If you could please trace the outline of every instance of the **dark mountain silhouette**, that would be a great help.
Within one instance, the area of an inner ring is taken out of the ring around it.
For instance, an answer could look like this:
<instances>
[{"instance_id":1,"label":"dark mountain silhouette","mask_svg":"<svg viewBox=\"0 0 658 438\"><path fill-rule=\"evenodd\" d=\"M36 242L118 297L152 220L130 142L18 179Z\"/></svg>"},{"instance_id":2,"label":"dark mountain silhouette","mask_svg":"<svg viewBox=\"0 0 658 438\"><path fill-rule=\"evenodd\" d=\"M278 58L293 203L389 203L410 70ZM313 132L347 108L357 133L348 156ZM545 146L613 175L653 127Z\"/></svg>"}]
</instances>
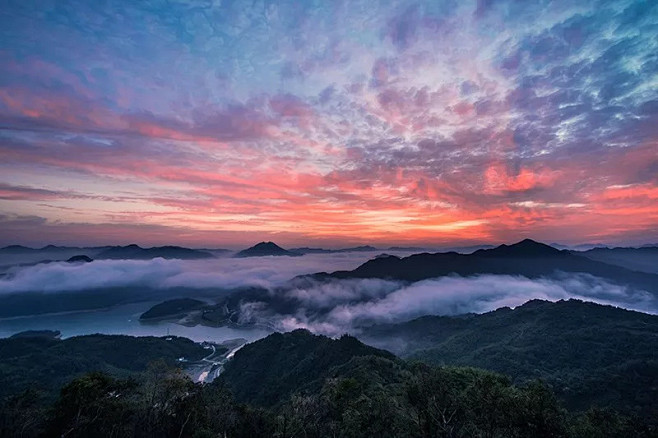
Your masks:
<instances>
[{"instance_id":1,"label":"dark mountain silhouette","mask_svg":"<svg viewBox=\"0 0 658 438\"><path fill-rule=\"evenodd\" d=\"M103 248L88 248L74 247L50 245L45 246L41 248L33 248L20 245L11 245L0 248L0 254L5 255L17 255L40 254L49 254L67 252L75 251L77 252L81 252L86 249L91 249L98 250Z\"/></svg>"},{"instance_id":2,"label":"dark mountain silhouette","mask_svg":"<svg viewBox=\"0 0 658 438\"><path fill-rule=\"evenodd\" d=\"M0 252L4 254L8 254L23 253L27 252L36 251L32 248L31 248L19 245L10 245L4 247L0 249Z\"/></svg>"},{"instance_id":3,"label":"dark mountain silhouette","mask_svg":"<svg viewBox=\"0 0 658 438\"><path fill-rule=\"evenodd\" d=\"M349 248L331 249L317 248L303 247L290 249L290 251L300 254L310 254L333 253L360 252L366 252L377 251L377 247L367 246L347 247Z\"/></svg>"},{"instance_id":4,"label":"dark mountain silhouette","mask_svg":"<svg viewBox=\"0 0 658 438\"><path fill-rule=\"evenodd\" d=\"M387 250L392 251L408 251L421 252L429 250L427 249L429 248L415 247L406 247L396 246L392 246L388 248L387 249Z\"/></svg>"},{"instance_id":5,"label":"dark mountain silhouette","mask_svg":"<svg viewBox=\"0 0 658 438\"><path fill-rule=\"evenodd\" d=\"M446 248L443 252L455 252L465 254L473 253L474 251L482 249L491 249L497 247L494 245L473 245L469 246L463 246Z\"/></svg>"},{"instance_id":6,"label":"dark mountain silhouette","mask_svg":"<svg viewBox=\"0 0 658 438\"><path fill-rule=\"evenodd\" d=\"M94 260L86 255L77 255L71 257L66 261L70 263L75 263L79 262L88 263L93 261Z\"/></svg>"},{"instance_id":7,"label":"dark mountain silhouette","mask_svg":"<svg viewBox=\"0 0 658 438\"><path fill-rule=\"evenodd\" d=\"M234 251L228 249L222 248L199 248L195 250L206 252L217 254L221 254L230 253Z\"/></svg>"},{"instance_id":8,"label":"dark mountain silhouette","mask_svg":"<svg viewBox=\"0 0 658 438\"><path fill-rule=\"evenodd\" d=\"M95 259L138 259L145 260L159 257L167 259L200 259L211 258L214 256L207 252L175 246L167 246L147 248L143 248L135 244L124 246L119 246L111 247L97 254Z\"/></svg>"},{"instance_id":9,"label":"dark mountain silhouette","mask_svg":"<svg viewBox=\"0 0 658 438\"><path fill-rule=\"evenodd\" d=\"M38 251L56 251L69 250L82 249L79 247L59 246L50 244L38 249Z\"/></svg>"},{"instance_id":10,"label":"dark mountain silhouette","mask_svg":"<svg viewBox=\"0 0 658 438\"><path fill-rule=\"evenodd\" d=\"M334 250L321 248L301 247L297 247L299 248L291 248L290 251L299 254L303 255L304 254L319 254L330 253L334 252Z\"/></svg>"},{"instance_id":11,"label":"dark mountain silhouette","mask_svg":"<svg viewBox=\"0 0 658 438\"><path fill-rule=\"evenodd\" d=\"M658 275L635 271L590 259L568 251L561 251L541 243L528 239L512 245L502 245L492 249L478 250L471 254L460 254L455 252L441 253L423 253L401 258L395 256L381 257L370 260L352 271L337 271L330 274L324 273L314 274L316 279L341 278L373 278L392 279L412 282L454 274L467 277L482 274L517 275L533 278L552 275L557 272L590 274L612 282L652 292L658 293Z\"/></svg>"},{"instance_id":12,"label":"dark mountain silhouette","mask_svg":"<svg viewBox=\"0 0 658 438\"><path fill-rule=\"evenodd\" d=\"M586 257L593 260L616 265L621 266L628 269L650 273L658 274L658 246L647 245L637 248L620 247L610 248L596 248L581 252L574 252L574 254Z\"/></svg>"},{"instance_id":13,"label":"dark mountain silhouette","mask_svg":"<svg viewBox=\"0 0 658 438\"><path fill-rule=\"evenodd\" d=\"M261 242L251 247L236 253L234 257L242 258L243 257L275 256L296 256L301 255L294 252L290 251L284 249L269 240L268 242Z\"/></svg>"},{"instance_id":14,"label":"dark mountain silhouette","mask_svg":"<svg viewBox=\"0 0 658 438\"><path fill-rule=\"evenodd\" d=\"M489 249L480 249L475 251L472 255L484 257L489 257L494 258L498 257L502 258L509 257L530 257L534 258L539 257L551 257L563 254L561 251L550 246L530 239L525 239L517 243L510 245L503 244L497 247Z\"/></svg>"},{"instance_id":15,"label":"dark mountain silhouette","mask_svg":"<svg viewBox=\"0 0 658 438\"><path fill-rule=\"evenodd\" d=\"M345 248L337 250L337 252L364 252L377 251L377 248L372 246L367 245L363 245L361 246Z\"/></svg>"},{"instance_id":16,"label":"dark mountain silhouette","mask_svg":"<svg viewBox=\"0 0 658 438\"><path fill-rule=\"evenodd\" d=\"M316 336L305 330L300 329L286 333L275 333L265 338L245 346L236 352L234 358L226 364L222 377L239 401L245 401L262 406L271 406L287 398L294 392L306 389L319 389L332 368L346 363L353 358L363 356L376 356L388 359L395 359L394 354L365 345L353 337L346 335L336 340L323 336Z\"/></svg>"},{"instance_id":17,"label":"dark mountain silhouette","mask_svg":"<svg viewBox=\"0 0 658 438\"><path fill-rule=\"evenodd\" d=\"M623 407L638 406L658 412L658 407L653 401L658 399L658 387L655 380L658 373L658 316L575 300L553 302L533 300L512 310L506 307L481 315L441 316L426 316L404 323L380 325L364 329L360 339L371 345L388 349L404 357L418 359L431 364L481 367L509 375L518 383L539 378L548 382L571 409L582 409L591 405Z\"/></svg>"}]
</instances>

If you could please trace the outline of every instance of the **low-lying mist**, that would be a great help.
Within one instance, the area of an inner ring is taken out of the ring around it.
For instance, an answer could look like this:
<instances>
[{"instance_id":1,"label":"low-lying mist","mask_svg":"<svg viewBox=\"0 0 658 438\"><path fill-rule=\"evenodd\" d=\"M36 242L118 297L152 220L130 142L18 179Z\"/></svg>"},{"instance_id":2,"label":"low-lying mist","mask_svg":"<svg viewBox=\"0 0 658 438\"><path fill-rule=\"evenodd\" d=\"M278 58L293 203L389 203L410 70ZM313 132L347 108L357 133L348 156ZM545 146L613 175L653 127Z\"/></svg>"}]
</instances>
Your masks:
<instances>
[{"instance_id":1,"label":"low-lying mist","mask_svg":"<svg viewBox=\"0 0 658 438\"><path fill-rule=\"evenodd\" d=\"M268 323L278 330L286 331L298 328L306 328L317 333L336 335L347 332L358 333L359 327L380 323L392 323L405 321L425 315L455 315L469 313L483 313L503 307L515 307L533 299L554 301L573 298L605 304L651 313L658 313L658 301L650 293L612 284L587 274L560 274L550 278L530 279L523 277L500 275L482 275L468 278L452 276L406 284L398 282L373 279L351 280L335 280L328 282L308 281L306 285L276 292L282 295L268 300L243 302L240 310L242 322ZM278 313L273 311L270 303L279 299L292 300L296 305L292 312Z\"/></svg>"},{"instance_id":2,"label":"low-lying mist","mask_svg":"<svg viewBox=\"0 0 658 438\"><path fill-rule=\"evenodd\" d=\"M240 323L261 325L284 331L301 328L332 336L347 332L358 333L360 327L378 323L399 322L425 315L450 315L487 312L505 306L514 307L533 299L556 300L574 298L658 314L658 300L650 293L611 283L590 275L580 274L556 274L549 278L529 279L524 277L501 275L483 275L467 278L452 276L410 283L377 279L315 280L309 278L290 280L297 276L323 271L350 270L376 255L376 253L311 254L300 257L219 258L207 260L102 260L84 264L54 263L12 268L0 282L0 297L36 295L60 301L57 297L85 297L91 294L111 295L116 288L128 289L131 293L121 295L121 302L154 299L153 291L157 291L157 300L185 296L223 299L227 290L254 286L259 292L238 296L234 301ZM105 300L103 305L112 305L112 300Z\"/></svg>"},{"instance_id":3,"label":"low-lying mist","mask_svg":"<svg viewBox=\"0 0 658 438\"><path fill-rule=\"evenodd\" d=\"M268 257L234 258L226 257L198 260L167 260L160 258L149 260L96 260L90 263L79 264L62 262L46 263L29 266L17 266L8 270L5 278L0 279L0 293L31 292L67 292L119 287L162 289L180 288L199 289L219 288L226 289L252 286L270 288L278 286L295 276L322 271L351 270L378 254L367 252L349 252L351 253L309 254L299 257Z\"/></svg>"}]
</instances>

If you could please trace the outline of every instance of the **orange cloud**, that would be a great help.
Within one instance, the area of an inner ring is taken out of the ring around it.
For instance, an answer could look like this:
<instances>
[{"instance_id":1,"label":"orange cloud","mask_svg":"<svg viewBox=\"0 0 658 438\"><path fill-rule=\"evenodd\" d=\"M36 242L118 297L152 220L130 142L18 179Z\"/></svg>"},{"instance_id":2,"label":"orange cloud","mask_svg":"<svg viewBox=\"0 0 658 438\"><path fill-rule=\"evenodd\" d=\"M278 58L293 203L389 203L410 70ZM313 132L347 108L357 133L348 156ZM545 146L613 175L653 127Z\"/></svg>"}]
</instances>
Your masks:
<instances>
[{"instance_id":1,"label":"orange cloud","mask_svg":"<svg viewBox=\"0 0 658 438\"><path fill-rule=\"evenodd\" d=\"M493 163L487 167L484 176L484 192L490 194L503 194L506 192L519 192L528 191L532 189L549 187L554 183L558 176L558 172L543 169L533 170L526 168L521 168L517 174L509 174L507 167L504 163Z\"/></svg>"}]
</instances>

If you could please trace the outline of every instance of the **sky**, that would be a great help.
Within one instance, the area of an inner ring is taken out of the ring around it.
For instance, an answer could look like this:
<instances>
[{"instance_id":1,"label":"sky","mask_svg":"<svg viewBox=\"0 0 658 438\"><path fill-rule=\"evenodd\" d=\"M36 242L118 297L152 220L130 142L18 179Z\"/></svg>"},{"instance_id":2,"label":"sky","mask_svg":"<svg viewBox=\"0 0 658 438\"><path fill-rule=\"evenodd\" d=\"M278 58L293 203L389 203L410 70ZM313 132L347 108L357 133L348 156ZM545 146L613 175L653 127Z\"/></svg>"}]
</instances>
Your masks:
<instances>
[{"instance_id":1,"label":"sky","mask_svg":"<svg viewBox=\"0 0 658 438\"><path fill-rule=\"evenodd\" d=\"M0 20L0 244L175 244L199 247L239 247L269 239L285 246L408 245L449 245L510 242L528 237L547 242L633 244L658 242L658 1L439 0L416 1L32 0L2 0Z\"/></svg>"}]
</instances>

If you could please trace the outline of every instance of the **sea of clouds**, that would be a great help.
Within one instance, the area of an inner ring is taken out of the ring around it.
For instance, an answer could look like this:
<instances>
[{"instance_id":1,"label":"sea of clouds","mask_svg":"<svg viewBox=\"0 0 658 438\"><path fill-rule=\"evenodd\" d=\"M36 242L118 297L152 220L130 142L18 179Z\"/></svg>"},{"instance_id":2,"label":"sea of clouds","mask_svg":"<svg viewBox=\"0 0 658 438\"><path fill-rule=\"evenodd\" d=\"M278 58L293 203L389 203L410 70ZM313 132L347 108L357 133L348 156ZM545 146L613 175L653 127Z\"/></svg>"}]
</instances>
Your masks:
<instances>
[{"instance_id":1,"label":"sea of clouds","mask_svg":"<svg viewBox=\"0 0 658 438\"><path fill-rule=\"evenodd\" d=\"M242 258L222 257L198 260L185 260L156 258L151 260L96 260L90 263L75 264L63 262L45 263L28 266L17 266L8 270L6 276L0 279L0 293L84 291L101 288L124 287L167 289L181 287L195 289L221 288L225 289L254 286L268 288L277 287L295 276L323 271L352 270L379 253L365 252L350 252L348 253L310 254L299 257L279 256Z\"/></svg>"},{"instance_id":2,"label":"sea of clouds","mask_svg":"<svg viewBox=\"0 0 658 438\"><path fill-rule=\"evenodd\" d=\"M255 322L268 323L278 330L286 331L298 328L306 328L314 332L334 336L345 332L358 333L360 327L378 323L389 323L400 322L426 315L455 315L469 313L483 313L507 306L513 308L533 299L555 301L573 298L605 304L651 313L658 313L658 302L652 294L609 283L599 278L584 274L560 274L550 278L530 279L518 276L498 275L482 275L468 278L453 276L427 280L409 284L399 282L373 279L334 280L329 282L312 282L308 286L280 291L287 299L293 298L297 303L293 312L283 314L272 312L266 302L243 302L241 316L245 322Z\"/></svg>"},{"instance_id":3,"label":"sea of clouds","mask_svg":"<svg viewBox=\"0 0 658 438\"><path fill-rule=\"evenodd\" d=\"M306 328L315 332L334 336L347 332L358 333L359 327L382 322L399 322L425 315L450 315L487 312L504 306L515 307L532 299L557 300L574 298L651 313L658 313L658 302L652 294L607 282L599 278L583 274L557 274L548 278L530 279L518 276L496 275L483 275L467 278L452 276L411 283L374 279L349 279L322 281L309 279L290 281L293 277L317 272L354 269L377 253L356 253L315 254L293 257L218 258L207 260L101 260L84 264L52 263L12 268L0 282L0 295L23 294L92 293L98 290L112 288L134 288L136 301L140 299L139 291L156 290L164 291L185 289L187 294L194 296L197 291L207 297L209 292L244 287L258 287L265 291L264 295L246 297L239 305L241 322L263 325L279 330ZM275 305L285 301L285 306Z\"/></svg>"}]
</instances>

